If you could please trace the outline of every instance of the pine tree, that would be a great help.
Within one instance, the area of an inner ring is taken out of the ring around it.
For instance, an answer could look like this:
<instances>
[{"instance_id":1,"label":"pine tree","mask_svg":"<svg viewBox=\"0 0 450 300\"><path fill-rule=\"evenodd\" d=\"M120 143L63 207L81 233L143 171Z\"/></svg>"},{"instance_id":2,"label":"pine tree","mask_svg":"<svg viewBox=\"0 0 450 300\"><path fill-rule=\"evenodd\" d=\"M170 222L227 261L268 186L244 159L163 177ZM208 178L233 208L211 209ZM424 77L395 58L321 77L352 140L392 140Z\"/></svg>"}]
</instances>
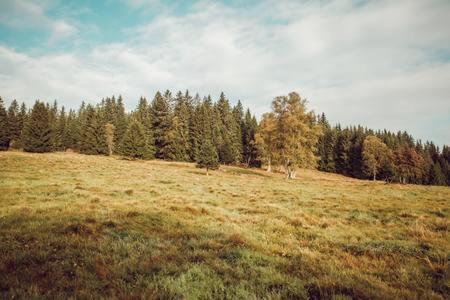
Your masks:
<instances>
[{"instance_id":1,"label":"pine tree","mask_svg":"<svg viewBox=\"0 0 450 300\"><path fill-rule=\"evenodd\" d=\"M318 122L322 129L323 134L319 137L317 149L318 149L318 154L319 158L318 165L318 169L322 171L329 172L335 172L334 150L336 141L336 132L331 127L324 113L320 116Z\"/></svg>"},{"instance_id":2,"label":"pine tree","mask_svg":"<svg viewBox=\"0 0 450 300\"><path fill-rule=\"evenodd\" d=\"M117 146L121 141L128 126L126 116L125 109L122 96L120 95L118 96L115 112L115 122L112 123L115 127L115 138L114 142Z\"/></svg>"},{"instance_id":3,"label":"pine tree","mask_svg":"<svg viewBox=\"0 0 450 300\"><path fill-rule=\"evenodd\" d=\"M112 156L114 148L115 148L114 139L115 126L113 124L109 123L108 123L106 124L105 125L105 132L108 150L108 155L111 156Z\"/></svg>"},{"instance_id":4,"label":"pine tree","mask_svg":"<svg viewBox=\"0 0 450 300\"><path fill-rule=\"evenodd\" d=\"M187 108L188 114L188 125L189 147L187 152L189 157L189 161L195 161L196 150L198 141L197 137L195 135L195 124L194 124L196 117L195 112L196 114L196 109L200 102L200 98L198 94L193 98L190 94L188 90L186 90L184 96Z\"/></svg>"},{"instance_id":5,"label":"pine tree","mask_svg":"<svg viewBox=\"0 0 450 300\"><path fill-rule=\"evenodd\" d=\"M199 168L206 168L206 174L209 175L209 169L214 170L219 168L218 156L216 151L215 148L211 142L211 138L205 137L202 141L199 157L197 159L197 165L195 165Z\"/></svg>"},{"instance_id":6,"label":"pine tree","mask_svg":"<svg viewBox=\"0 0 450 300\"><path fill-rule=\"evenodd\" d=\"M243 151L242 152L243 162L249 167L259 167L261 163L258 159L258 155L259 157L255 136L258 125L255 117L251 115L250 111L251 110L247 109L241 128L242 136L242 147Z\"/></svg>"},{"instance_id":7,"label":"pine tree","mask_svg":"<svg viewBox=\"0 0 450 300\"><path fill-rule=\"evenodd\" d=\"M171 124L169 102L168 104L167 98L162 96L159 91L157 92L152 102L151 107L151 116L153 136L154 137L155 153L156 158L166 158L164 154L164 149L168 143L167 138L167 132L170 128Z\"/></svg>"},{"instance_id":8,"label":"pine tree","mask_svg":"<svg viewBox=\"0 0 450 300\"><path fill-rule=\"evenodd\" d=\"M50 136L51 138L52 151L58 150L58 145L59 143L57 134L58 118L58 105L56 99L51 107L47 102L47 108L49 116L49 122L51 130Z\"/></svg>"},{"instance_id":9,"label":"pine tree","mask_svg":"<svg viewBox=\"0 0 450 300\"><path fill-rule=\"evenodd\" d=\"M190 144L190 148L189 153L191 161L195 161L199 154L201 145L201 141L202 127L203 122L201 114L202 108L202 103L198 94L197 93L192 101L189 106L190 113L189 130Z\"/></svg>"},{"instance_id":10,"label":"pine tree","mask_svg":"<svg viewBox=\"0 0 450 300\"><path fill-rule=\"evenodd\" d=\"M20 144L21 136L21 125L19 107L17 101L14 99L9 106L7 115L8 123L9 138L10 142L9 144L11 148L20 148L21 142Z\"/></svg>"},{"instance_id":11,"label":"pine tree","mask_svg":"<svg viewBox=\"0 0 450 300\"><path fill-rule=\"evenodd\" d=\"M218 145L218 153L220 162L227 164L237 163L241 161L241 146L240 129L232 112L230 106L228 99L226 99L224 93L222 92L218 101L215 108L220 121L218 125L220 132L220 139Z\"/></svg>"},{"instance_id":12,"label":"pine tree","mask_svg":"<svg viewBox=\"0 0 450 300\"><path fill-rule=\"evenodd\" d=\"M103 124L101 123L99 114L96 111L91 105L87 105L85 113L85 118L84 123L82 127L81 139L80 144L80 152L86 154L100 154L104 155L108 153L105 129Z\"/></svg>"},{"instance_id":13,"label":"pine tree","mask_svg":"<svg viewBox=\"0 0 450 300\"><path fill-rule=\"evenodd\" d=\"M79 121L74 110L70 109L67 117L65 134L64 134L62 142L64 149L78 149L79 142L81 133L79 123Z\"/></svg>"},{"instance_id":14,"label":"pine tree","mask_svg":"<svg viewBox=\"0 0 450 300\"><path fill-rule=\"evenodd\" d=\"M143 125L134 118L130 123L125 133L120 146L120 154L126 157L133 159L150 159L154 157L154 152L152 147L148 144L146 136L146 131Z\"/></svg>"},{"instance_id":15,"label":"pine tree","mask_svg":"<svg viewBox=\"0 0 450 300\"><path fill-rule=\"evenodd\" d=\"M358 125L358 127L353 129L352 131L350 143L351 143L349 152L350 164L350 173L352 177L359 178L364 178L363 163L362 151L364 139L365 139L365 134L362 127ZM369 132L368 134L373 135L373 132Z\"/></svg>"},{"instance_id":16,"label":"pine tree","mask_svg":"<svg viewBox=\"0 0 450 300\"><path fill-rule=\"evenodd\" d=\"M44 103L37 100L34 105L29 118L24 126L23 135L24 151L31 152L39 152L37 153L50 152L52 149L52 130L49 118L50 113L48 109Z\"/></svg>"},{"instance_id":17,"label":"pine tree","mask_svg":"<svg viewBox=\"0 0 450 300\"><path fill-rule=\"evenodd\" d=\"M66 134L67 126L67 119L64 106L61 109L61 110L57 119L57 121L55 139L54 146L55 144L55 150L60 151L65 151L66 149L64 142Z\"/></svg>"},{"instance_id":18,"label":"pine tree","mask_svg":"<svg viewBox=\"0 0 450 300\"><path fill-rule=\"evenodd\" d=\"M146 131L147 141L149 145L154 143L153 142L152 124L151 121L151 110L146 98L145 97L141 97L138 104L136 111L133 114L134 118L143 125Z\"/></svg>"},{"instance_id":19,"label":"pine tree","mask_svg":"<svg viewBox=\"0 0 450 300\"><path fill-rule=\"evenodd\" d=\"M9 130L7 113L2 99L0 96L0 151L3 151L8 149L10 140L10 134Z\"/></svg>"},{"instance_id":20,"label":"pine tree","mask_svg":"<svg viewBox=\"0 0 450 300\"><path fill-rule=\"evenodd\" d=\"M164 157L167 159L182 161L188 161L189 159L188 151L190 146L189 141L189 127L188 118L189 118L187 105L184 98L183 94L179 91L175 100L175 104L173 116L171 120L171 125L165 136L166 144L163 149Z\"/></svg>"},{"instance_id":21,"label":"pine tree","mask_svg":"<svg viewBox=\"0 0 450 300\"><path fill-rule=\"evenodd\" d=\"M349 154L351 145L350 137L350 133L347 128L341 131L339 127L337 132L338 132L335 150L334 156L334 160L336 165L336 172L345 175L350 175L351 168L350 165L350 158Z\"/></svg>"},{"instance_id":22,"label":"pine tree","mask_svg":"<svg viewBox=\"0 0 450 300\"><path fill-rule=\"evenodd\" d=\"M243 159L243 137L244 117L244 113L242 104L240 100L238 100L238 102L233 108L232 112L234 120L233 128L234 130L233 134L234 138L235 147L237 147L237 162L244 162Z\"/></svg>"},{"instance_id":23,"label":"pine tree","mask_svg":"<svg viewBox=\"0 0 450 300\"><path fill-rule=\"evenodd\" d=\"M435 162L435 164L434 162L430 171L430 176L429 183L432 185L446 185L446 180L445 176L442 171L441 167L439 163Z\"/></svg>"}]
</instances>

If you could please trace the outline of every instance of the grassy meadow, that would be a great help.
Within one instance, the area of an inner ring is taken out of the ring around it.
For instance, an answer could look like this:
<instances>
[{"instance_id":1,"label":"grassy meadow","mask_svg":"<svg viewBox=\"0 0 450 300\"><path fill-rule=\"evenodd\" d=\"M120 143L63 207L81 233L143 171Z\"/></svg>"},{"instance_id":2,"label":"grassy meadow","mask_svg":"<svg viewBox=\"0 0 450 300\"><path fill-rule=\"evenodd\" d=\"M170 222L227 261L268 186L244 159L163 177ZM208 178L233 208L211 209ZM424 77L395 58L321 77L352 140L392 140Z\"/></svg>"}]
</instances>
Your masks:
<instances>
[{"instance_id":1,"label":"grassy meadow","mask_svg":"<svg viewBox=\"0 0 450 300\"><path fill-rule=\"evenodd\" d=\"M261 170L225 167L206 176L204 170L195 168L193 164L156 161L128 161L113 157L89 156L71 153L33 154L3 151L0 155L0 298L37 298L206 299L214 298L249 299L315 299L319 298L350 299L448 299L450 292L450 188L423 186L387 184L353 179L309 170L300 170L296 180L285 180L282 174L269 174Z\"/></svg>"}]
</instances>

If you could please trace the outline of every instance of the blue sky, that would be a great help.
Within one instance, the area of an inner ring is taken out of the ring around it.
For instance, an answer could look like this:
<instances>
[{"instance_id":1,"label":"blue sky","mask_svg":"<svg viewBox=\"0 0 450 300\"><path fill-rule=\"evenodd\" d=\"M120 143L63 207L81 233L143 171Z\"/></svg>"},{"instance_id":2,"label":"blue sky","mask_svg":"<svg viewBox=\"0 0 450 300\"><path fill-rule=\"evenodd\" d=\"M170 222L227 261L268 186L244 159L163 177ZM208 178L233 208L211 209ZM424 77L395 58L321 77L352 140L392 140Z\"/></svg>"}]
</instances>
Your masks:
<instances>
[{"instance_id":1,"label":"blue sky","mask_svg":"<svg viewBox=\"0 0 450 300\"><path fill-rule=\"evenodd\" d=\"M353 1L347 0L325 1L242 0L216 1L107 0L103 1L47 0L1 0L0 5L0 95L8 104L14 97L31 105L36 99L58 102L70 107L77 107L82 100L93 102L112 94L123 94L128 110L133 108L141 95L151 98L157 90L188 90L217 98L222 90L234 102L240 99L258 115L270 109L271 98L295 90L308 99L310 108L318 112L324 111L333 123L366 125L375 129L406 130L422 140L430 139L441 145L450 143L450 0L412 1Z\"/></svg>"}]
</instances>

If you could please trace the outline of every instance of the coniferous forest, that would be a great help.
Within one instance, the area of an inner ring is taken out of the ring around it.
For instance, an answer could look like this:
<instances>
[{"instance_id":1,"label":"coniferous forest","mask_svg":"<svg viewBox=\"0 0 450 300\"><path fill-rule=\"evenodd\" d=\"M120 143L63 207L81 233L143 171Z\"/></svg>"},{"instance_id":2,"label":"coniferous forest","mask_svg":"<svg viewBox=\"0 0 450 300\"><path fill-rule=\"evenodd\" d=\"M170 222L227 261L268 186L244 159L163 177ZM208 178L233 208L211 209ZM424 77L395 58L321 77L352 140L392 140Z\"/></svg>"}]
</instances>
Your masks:
<instances>
[{"instance_id":1,"label":"coniferous forest","mask_svg":"<svg viewBox=\"0 0 450 300\"><path fill-rule=\"evenodd\" d=\"M192 162L196 162L198 167L215 170L221 164L230 164L251 167L263 167L270 171L283 170L288 178L294 178L297 168L311 168L361 179L374 179L392 182L432 185L450 185L450 149L447 145L441 149L432 142L416 140L406 132L375 131L359 125L349 127L331 126L324 113L317 115L312 111L307 110L306 103L297 93L276 97L272 103L272 111L263 115L259 123L249 109L245 109L239 100L233 107L222 92L216 102L210 96L202 97L179 91L175 95L168 91L162 93L158 91L150 102L142 96L136 108L130 112L125 111L123 98L114 96L103 99L96 105L82 103L77 110L59 107L56 101L51 104L38 101L29 108L13 99L8 108L0 97L0 150L19 149L29 152L73 151L93 155L118 155L130 159L157 159Z\"/></svg>"}]
</instances>

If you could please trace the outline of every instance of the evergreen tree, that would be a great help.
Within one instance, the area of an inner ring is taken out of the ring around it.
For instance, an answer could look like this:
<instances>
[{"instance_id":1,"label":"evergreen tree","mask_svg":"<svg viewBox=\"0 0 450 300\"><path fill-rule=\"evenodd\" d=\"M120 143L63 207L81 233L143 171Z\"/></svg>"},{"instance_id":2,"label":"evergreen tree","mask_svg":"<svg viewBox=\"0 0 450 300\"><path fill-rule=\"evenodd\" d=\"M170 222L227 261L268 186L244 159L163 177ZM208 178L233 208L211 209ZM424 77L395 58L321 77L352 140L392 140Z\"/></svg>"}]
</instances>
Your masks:
<instances>
[{"instance_id":1,"label":"evergreen tree","mask_svg":"<svg viewBox=\"0 0 450 300\"><path fill-rule=\"evenodd\" d=\"M189 145L187 153L188 153L189 159L191 161L195 161L195 153L196 155L195 149L198 147L196 146L198 142L197 138L195 135L195 124L194 124L196 116L195 117L196 108L199 104L200 100L198 93L194 98L190 95L188 90L186 90L184 96L185 101L186 103L188 115L188 127Z\"/></svg>"},{"instance_id":2,"label":"evergreen tree","mask_svg":"<svg viewBox=\"0 0 450 300\"><path fill-rule=\"evenodd\" d=\"M112 123L115 127L115 133L114 137L115 137L114 143L117 145L120 144L121 140L122 140L126 130L128 126L126 116L125 109L122 96L120 95L118 96L115 112L115 121Z\"/></svg>"},{"instance_id":3,"label":"evergreen tree","mask_svg":"<svg viewBox=\"0 0 450 300\"><path fill-rule=\"evenodd\" d=\"M21 142L20 143L21 137L21 124L19 108L17 101L14 99L9 106L7 115L8 123L9 139L10 141L9 146L13 148L20 148Z\"/></svg>"},{"instance_id":4,"label":"evergreen tree","mask_svg":"<svg viewBox=\"0 0 450 300\"><path fill-rule=\"evenodd\" d=\"M190 144L190 157L192 161L196 161L197 157L198 157L200 152L202 132L204 128L203 126L210 126L210 124L206 125L203 114L204 105L200 100L198 93L194 99L193 106L191 114L189 130Z\"/></svg>"},{"instance_id":5,"label":"evergreen tree","mask_svg":"<svg viewBox=\"0 0 450 300\"><path fill-rule=\"evenodd\" d=\"M318 149L318 155L319 159L318 164L318 169L322 171L331 172L336 172L334 156L334 151L336 140L336 132L331 128L329 123L324 113L322 115L318 118L318 122L322 129L322 135L319 137L317 149Z\"/></svg>"},{"instance_id":6,"label":"evergreen tree","mask_svg":"<svg viewBox=\"0 0 450 300\"><path fill-rule=\"evenodd\" d=\"M165 139L167 142L163 149L164 157L167 159L182 161L188 161L189 159L188 151L190 146L189 141L189 126L188 119L189 117L187 104L183 95L181 92L178 92L175 100L175 104L173 116L171 120L171 124L169 129L166 133Z\"/></svg>"},{"instance_id":7,"label":"evergreen tree","mask_svg":"<svg viewBox=\"0 0 450 300\"><path fill-rule=\"evenodd\" d=\"M43 102L37 101L34 105L29 118L24 126L23 135L24 150L28 152L39 152L37 153L50 152L52 149L52 130L51 125L49 119L50 113L48 108Z\"/></svg>"},{"instance_id":8,"label":"evergreen tree","mask_svg":"<svg viewBox=\"0 0 450 300\"><path fill-rule=\"evenodd\" d=\"M65 151L66 147L64 141L66 136L67 124L67 119L64 106L61 109L61 110L57 119L56 131L55 138L55 150L60 151Z\"/></svg>"},{"instance_id":9,"label":"evergreen tree","mask_svg":"<svg viewBox=\"0 0 450 300\"><path fill-rule=\"evenodd\" d=\"M108 155L111 156L112 156L115 145L114 142L114 137L115 127L113 124L109 123L105 124L105 130L106 138L108 149Z\"/></svg>"},{"instance_id":10,"label":"evergreen tree","mask_svg":"<svg viewBox=\"0 0 450 300\"><path fill-rule=\"evenodd\" d=\"M70 109L67 117L65 134L64 134L62 142L64 149L78 149L78 148L81 132L80 133L79 121L74 110Z\"/></svg>"},{"instance_id":11,"label":"evergreen tree","mask_svg":"<svg viewBox=\"0 0 450 300\"><path fill-rule=\"evenodd\" d=\"M430 171L429 182L429 184L434 185L446 185L446 180L445 176L442 171L441 167L439 163L436 162L432 164L432 167Z\"/></svg>"},{"instance_id":12,"label":"evergreen tree","mask_svg":"<svg viewBox=\"0 0 450 300\"><path fill-rule=\"evenodd\" d=\"M164 154L164 149L168 143L167 138L167 133L171 126L171 120L169 104L167 100L167 97L163 97L159 92L157 92L152 102L151 107L151 116L153 136L154 137L155 153L156 158L160 158L162 159L166 158Z\"/></svg>"},{"instance_id":13,"label":"evergreen tree","mask_svg":"<svg viewBox=\"0 0 450 300\"><path fill-rule=\"evenodd\" d=\"M134 118L130 123L125 133L120 146L120 154L126 157L133 159L149 159L153 158L154 154L153 148L148 144L146 136L146 131L143 125Z\"/></svg>"},{"instance_id":14,"label":"evergreen tree","mask_svg":"<svg viewBox=\"0 0 450 300\"><path fill-rule=\"evenodd\" d=\"M9 130L7 113L2 99L0 96L0 151L3 151L8 149L10 140L10 134Z\"/></svg>"},{"instance_id":15,"label":"evergreen tree","mask_svg":"<svg viewBox=\"0 0 450 300\"><path fill-rule=\"evenodd\" d=\"M338 133L335 150L334 156L334 160L336 165L336 171L341 174L350 175L350 169L351 171L350 162L350 158L349 154L351 145L350 137L350 133L348 129L342 130L338 129Z\"/></svg>"},{"instance_id":16,"label":"evergreen tree","mask_svg":"<svg viewBox=\"0 0 450 300\"><path fill-rule=\"evenodd\" d=\"M206 168L206 172L207 176L209 174L208 170L214 170L219 168L218 156L214 146L213 145L210 138L205 137L202 141L199 158L198 156L197 161L197 165L195 165L199 168Z\"/></svg>"},{"instance_id":17,"label":"evergreen tree","mask_svg":"<svg viewBox=\"0 0 450 300\"><path fill-rule=\"evenodd\" d=\"M364 178L364 172L362 151L364 139L365 139L365 134L362 127L358 126L352 130L350 145L349 153L350 165L350 173L352 177L359 178ZM374 135L370 132L369 134Z\"/></svg>"},{"instance_id":18,"label":"evergreen tree","mask_svg":"<svg viewBox=\"0 0 450 300\"><path fill-rule=\"evenodd\" d=\"M153 144L152 124L151 121L151 110L146 98L145 97L141 97L138 104L136 111L133 114L134 118L144 126L146 132L146 136L148 144Z\"/></svg>"},{"instance_id":19,"label":"evergreen tree","mask_svg":"<svg viewBox=\"0 0 450 300\"><path fill-rule=\"evenodd\" d=\"M107 143L106 138L105 128L100 120L100 116L96 111L91 105L87 105L85 113L85 119L82 128L80 148L80 152L86 154L100 154L104 155L108 153Z\"/></svg>"},{"instance_id":20,"label":"evergreen tree","mask_svg":"<svg viewBox=\"0 0 450 300\"><path fill-rule=\"evenodd\" d=\"M220 162L227 164L237 163L241 161L241 146L240 129L234 116L231 110L229 102L225 97L224 93L222 92L216 106L216 111L220 121L218 125L220 132L220 140L218 144L218 153Z\"/></svg>"},{"instance_id":21,"label":"evergreen tree","mask_svg":"<svg viewBox=\"0 0 450 300\"><path fill-rule=\"evenodd\" d=\"M242 136L242 143L243 155L242 153L244 163L248 166L255 167L259 167L261 163L258 158L259 155L255 138L256 133L258 125L255 117L251 115L250 111L251 110L247 109L241 128Z\"/></svg>"},{"instance_id":22,"label":"evergreen tree","mask_svg":"<svg viewBox=\"0 0 450 300\"><path fill-rule=\"evenodd\" d=\"M238 100L238 102L233 108L232 112L234 120L233 128L235 132L233 134L235 140L234 142L238 152L238 157L235 159L238 159L238 162L244 162L243 159L243 137L244 117L244 113L242 104L240 100Z\"/></svg>"},{"instance_id":23,"label":"evergreen tree","mask_svg":"<svg viewBox=\"0 0 450 300\"><path fill-rule=\"evenodd\" d=\"M47 103L47 108L49 116L49 122L51 130L50 136L52 148L52 151L57 150L59 142L58 139L57 131L58 121L57 123L58 117L58 105L56 99L51 106Z\"/></svg>"}]
</instances>

